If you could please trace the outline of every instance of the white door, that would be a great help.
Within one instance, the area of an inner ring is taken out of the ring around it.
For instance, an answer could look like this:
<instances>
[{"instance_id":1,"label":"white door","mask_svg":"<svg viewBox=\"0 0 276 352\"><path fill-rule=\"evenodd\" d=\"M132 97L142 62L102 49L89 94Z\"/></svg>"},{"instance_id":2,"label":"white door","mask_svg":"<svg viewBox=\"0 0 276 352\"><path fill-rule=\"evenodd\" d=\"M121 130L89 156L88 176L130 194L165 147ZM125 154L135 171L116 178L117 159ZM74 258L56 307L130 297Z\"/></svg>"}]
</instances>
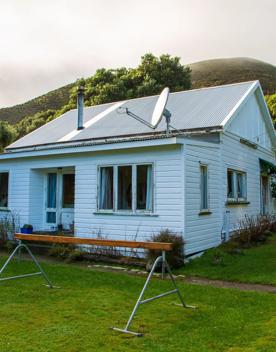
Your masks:
<instances>
[{"instance_id":1,"label":"white door","mask_svg":"<svg viewBox=\"0 0 276 352\"><path fill-rule=\"evenodd\" d=\"M51 172L46 175L46 187L45 198L46 202L45 215L45 224L44 226L45 230L57 230L58 225L62 225L63 229L69 230L74 221L74 203L75 195L74 197L75 185L75 176L73 172L59 172Z\"/></svg>"},{"instance_id":2,"label":"white door","mask_svg":"<svg viewBox=\"0 0 276 352\"><path fill-rule=\"evenodd\" d=\"M269 207L269 188L268 177L266 176L261 175L261 214L264 215L268 213Z\"/></svg>"},{"instance_id":3,"label":"white door","mask_svg":"<svg viewBox=\"0 0 276 352\"><path fill-rule=\"evenodd\" d=\"M55 230L57 226L58 220L58 187L58 180L57 173L52 172L47 174L46 179L46 202L45 223L45 229L48 229Z\"/></svg>"}]
</instances>

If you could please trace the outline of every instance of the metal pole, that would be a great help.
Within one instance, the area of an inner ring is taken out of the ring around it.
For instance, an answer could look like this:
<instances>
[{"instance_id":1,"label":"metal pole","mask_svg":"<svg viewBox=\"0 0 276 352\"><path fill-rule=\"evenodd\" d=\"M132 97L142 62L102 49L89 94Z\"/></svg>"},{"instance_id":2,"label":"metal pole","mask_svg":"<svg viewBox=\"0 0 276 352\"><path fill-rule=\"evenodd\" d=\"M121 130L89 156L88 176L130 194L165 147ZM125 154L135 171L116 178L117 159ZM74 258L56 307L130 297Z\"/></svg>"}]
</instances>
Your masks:
<instances>
[{"instance_id":1,"label":"metal pole","mask_svg":"<svg viewBox=\"0 0 276 352\"><path fill-rule=\"evenodd\" d=\"M27 245L23 244L22 243L22 247L24 247L27 251L39 269L46 282L47 282L50 288L53 288L53 286L51 282L44 271L39 263L28 247Z\"/></svg>"},{"instance_id":2,"label":"metal pole","mask_svg":"<svg viewBox=\"0 0 276 352\"><path fill-rule=\"evenodd\" d=\"M166 254L164 250L162 252L162 279L166 278L165 277L165 268Z\"/></svg>"},{"instance_id":3,"label":"metal pole","mask_svg":"<svg viewBox=\"0 0 276 352\"><path fill-rule=\"evenodd\" d=\"M0 277L10 262L17 252L18 251L22 249L20 248L25 248L34 262L40 271L39 273L27 274L25 274L13 277L3 278L0 281L3 281L18 278L27 277L41 274L44 278L50 288L53 288L53 286L46 274L35 257L30 250L27 245L21 243L21 240L10 256L4 264L0 271Z\"/></svg>"},{"instance_id":4,"label":"metal pole","mask_svg":"<svg viewBox=\"0 0 276 352\"><path fill-rule=\"evenodd\" d=\"M139 305L158 299L171 294L177 293L179 298L181 302L181 306L185 307L186 308L197 308L195 307L186 305L178 288L167 261L165 257L165 251L162 251L162 256L159 256L155 261L142 290L137 301L128 321L124 329L120 329L113 326L113 330L120 331L120 332L132 334L136 336L142 336L142 333L140 333L134 332L129 330L129 328L135 315ZM171 280L172 280L174 287L174 289L150 298L143 300L142 299L144 294L157 266L160 261L162 261L162 276L165 272L166 268L168 272Z\"/></svg>"},{"instance_id":5,"label":"metal pole","mask_svg":"<svg viewBox=\"0 0 276 352\"><path fill-rule=\"evenodd\" d=\"M144 286L136 303L132 313L126 325L125 330L129 330L128 329L130 326L134 316L137 310L141 300L148 285L150 280L152 277L156 267L159 262L160 261L162 260L162 256L161 256L156 259L149 275Z\"/></svg>"},{"instance_id":6,"label":"metal pole","mask_svg":"<svg viewBox=\"0 0 276 352\"><path fill-rule=\"evenodd\" d=\"M168 261L165 261L165 265L169 274L170 277L176 290L182 305L184 306L182 307L186 307L186 305L183 299L177 286L174 278L170 268L167 262Z\"/></svg>"},{"instance_id":7,"label":"metal pole","mask_svg":"<svg viewBox=\"0 0 276 352\"><path fill-rule=\"evenodd\" d=\"M8 265L11 260L18 250L22 245L20 244L19 243L12 253L8 259L4 264L0 271L0 276L2 273Z\"/></svg>"}]
</instances>

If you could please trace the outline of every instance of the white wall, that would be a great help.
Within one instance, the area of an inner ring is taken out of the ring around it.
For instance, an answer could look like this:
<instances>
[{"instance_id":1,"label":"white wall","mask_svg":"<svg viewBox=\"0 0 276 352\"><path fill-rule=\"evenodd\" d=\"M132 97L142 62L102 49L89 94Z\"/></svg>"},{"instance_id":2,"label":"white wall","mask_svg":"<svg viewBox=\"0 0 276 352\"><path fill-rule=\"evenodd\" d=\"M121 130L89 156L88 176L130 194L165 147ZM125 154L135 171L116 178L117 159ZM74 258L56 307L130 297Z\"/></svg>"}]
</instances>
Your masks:
<instances>
[{"instance_id":1,"label":"white wall","mask_svg":"<svg viewBox=\"0 0 276 352\"><path fill-rule=\"evenodd\" d=\"M184 236L186 243L186 253L193 253L218 245L221 240L221 190L220 185L221 181L220 168L220 145L206 146L196 145L190 144L185 144L184 150L185 156L185 177L186 181L185 188L185 232ZM200 163L208 165L209 207L211 214L200 215Z\"/></svg>"},{"instance_id":2,"label":"white wall","mask_svg":"<svg viewBox=\"0 0 276 352\"><path fill-rule=\"evenodd\" d=\"M260 213L260 169L259 158L274 162L272 153L262 148L254 149L245 145L240 143L238 138L228 133L224 133L222 140L222 181L221 185L223 197L222 200L222 206L224 210L230 211L230 226L233 230L237 225L240 218L244 217L244 214L255 215ZM226 206L225 203L227 199L227 168L230 168L238 170L245 171L247 175L247 200L251 203L247 205L240 205Z\"/></svg>"},{"instance_id":3,"label":"white wall","mask_svg":"<svg viewBox=\"0 0 276 352\"><path fill-rule=\"evenodd\" d=\"M76 180L75 195L75 218L76 236L95 236L100 231L102 235L111 238L121 238L133 239L138 230L138 239L145 239L164 228L169 228L182 234L184 217L183 204L183 167L181 146L177 146L165 146L106 152L84 153L72 155L32 158L25 158L15 162L0 160L0 170L10 170L10 181L9 204L10 209L19 213L21 225L28 223L34 224L34 230L41 230L43 225L42 219L44 208L44 194L43 169L71 166L75 167ZM96 214L97 208L96 204L97 190L97 166L105 164L138 163L141 162L154 162L154 191L155 216L141 216L127 215L121 216Z\"/></svg>"},{"instance_id":4,"label":"white wall","mask_svg":"<svg viewBox=\"0 0 276 352\"><path fill-rule=\"evenodd\" d=\"M244 105L235 117L230 124L227 129L228 131L240 136L253 142L269 150L271 149L271 142L265 121L263 118L261 110L255 93L251 95Z\"/></svg>"},{"instance_id":5,"label":"white wall","mask_svg":"<svg viewBox=\"0 0 276 352\"><path fill-rule=\"evenodd\" d=\"M183 234L183 204L181 162L181 147L160 147L158 148L147 148L137 151L127 151L118 153L108 154L102 153L86 159L86 163L79 163L76 167L76 187L75 224L78 235L83 236L100 233L111 238L134 239L138 230L138 238L142 240L147 238L158 231L163 228L169 228L179 233ZM154 212L157 216L113 215L94 214L97 210L97 165L111 164L138 163L140 162L154 162Z\"/></svg>"}]
</instances>

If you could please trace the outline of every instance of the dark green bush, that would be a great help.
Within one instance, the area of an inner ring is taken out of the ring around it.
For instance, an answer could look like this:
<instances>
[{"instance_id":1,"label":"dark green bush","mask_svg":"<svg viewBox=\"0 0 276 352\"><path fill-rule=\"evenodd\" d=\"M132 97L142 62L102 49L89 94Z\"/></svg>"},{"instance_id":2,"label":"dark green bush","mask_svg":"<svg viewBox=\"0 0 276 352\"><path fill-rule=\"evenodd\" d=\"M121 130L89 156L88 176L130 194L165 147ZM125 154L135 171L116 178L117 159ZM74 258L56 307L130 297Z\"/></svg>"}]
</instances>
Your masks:
<instances>
[{"instance_id":1,"label":"dark green bush","mask_svg":"<svg viewBox=\"0 0 276 352\"><path fill-rule=\"evenodd\" d=\"M178 234L174 233L170 229L160 230L160 233L153 235L150 239L151 242L156 242L173 243L173 250L166 252L166 258L171 268L178 268L184 265L184 245L185 243L182 236ZM146 254L146 258L150 267L156 258L162 254L162 252L157 250L147 250Z\"/></svg>"}]
</instances>

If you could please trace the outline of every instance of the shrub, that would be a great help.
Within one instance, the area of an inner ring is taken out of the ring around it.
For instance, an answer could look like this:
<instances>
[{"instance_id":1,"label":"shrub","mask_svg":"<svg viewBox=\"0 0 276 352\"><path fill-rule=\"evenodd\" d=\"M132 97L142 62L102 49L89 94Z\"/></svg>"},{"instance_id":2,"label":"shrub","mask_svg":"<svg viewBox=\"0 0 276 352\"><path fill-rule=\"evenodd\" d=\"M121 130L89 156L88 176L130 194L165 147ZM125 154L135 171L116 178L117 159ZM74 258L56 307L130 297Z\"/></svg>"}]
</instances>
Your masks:
<instances>
[{"instance_id":1,"label":"shrub","mask_svg":"<svg viewBox=\"0 0 276 352\"><path fill-rule=\"evenodd\" d=\"M178 268L184 265L184 241L182 236L178 234L174 233L168 229L159 231L161 232L152 236L150 239L151 242L159 242L172 243L173 247L172 251L166 252L166 258L171 268ZM146 258L149 264L152 265L154 261L158 256L162 255L162 251L152 250L147 250L146 254Z\"/></svg>"},{"instance_id":2,"label":"shrub","mask_svg":"<svg viewBox=\"0 0 276 352\"><path fill-rule=\"evenodd\" d=\"M18 230L19 226L19 219L17 214L12 212L10 212L2 218L0 220L0 248L7 247L7 245L8 241L13 239L13 237L14 233Z\"/></svg>"},{"instance_id":3,"label":"shrub","mask_svg":"<svg viewBox=\"0 0 276 352\"><path fill-rule=\"evenodd\" d=\"M54 244L49 250L49 255L65 261L66 262L80 261L86 259L84 254L85 253L71 245L66 245Z\"/></svg>"},{"instance_id":4,"label":"shrub","mask_svg":"<svg viewBox=\"0 0 276 352\"><path fill-rule=\"evenodd\" d=\"M241 244L245 246L249 246L254 243L259 242L264 242L266 239L266 231L275 231L276 227L276 219L274 215L261 215L253 216L245 215L245 217L239 221L239 229L235 236L234 234L234 239L238 240Z\"/></svg>"}]
</instances>

